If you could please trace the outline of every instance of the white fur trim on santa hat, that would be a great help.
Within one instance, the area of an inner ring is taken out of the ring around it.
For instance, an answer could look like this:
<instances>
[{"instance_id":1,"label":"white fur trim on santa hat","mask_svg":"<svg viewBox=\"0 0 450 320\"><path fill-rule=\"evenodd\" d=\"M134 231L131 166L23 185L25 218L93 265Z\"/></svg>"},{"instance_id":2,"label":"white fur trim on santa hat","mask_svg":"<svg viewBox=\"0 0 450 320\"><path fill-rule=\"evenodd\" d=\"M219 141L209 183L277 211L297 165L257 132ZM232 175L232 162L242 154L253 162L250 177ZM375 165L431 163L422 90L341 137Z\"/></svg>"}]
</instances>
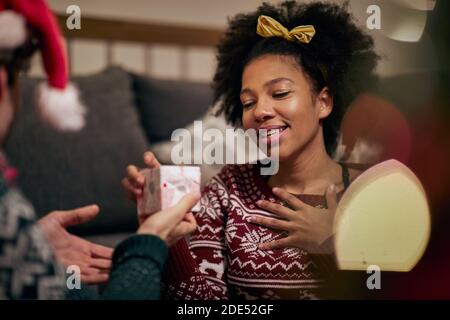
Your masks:
<instances>
[{"instance_id":1,"label":"white fur trim on santa hat","mask_svg":"<svg viewBox=\"0 0 450 320\"><path fill-rule=\"evenodd\" d=\"M85 121L84 116L86 112L86 108L82 104L79 99L79 93L76 87L69 83L64 90L53 88L44 82L39 85L37 93L37 97L38 109L43 119L57 129L65 131L77 131L84 127Z\"/></svg>"},{"instance_id":2,"label":"white fur trim on santa hat","mask_svg":"<svg viewBox=\"0 0 450 320\"><path fill-rule=\"evenodd\" d=\"M13 49L19 46L25 42L27 34L25 20L23 16L11 10L5 10L0 12L0 49Z\"/></svg>"}]
</instances>

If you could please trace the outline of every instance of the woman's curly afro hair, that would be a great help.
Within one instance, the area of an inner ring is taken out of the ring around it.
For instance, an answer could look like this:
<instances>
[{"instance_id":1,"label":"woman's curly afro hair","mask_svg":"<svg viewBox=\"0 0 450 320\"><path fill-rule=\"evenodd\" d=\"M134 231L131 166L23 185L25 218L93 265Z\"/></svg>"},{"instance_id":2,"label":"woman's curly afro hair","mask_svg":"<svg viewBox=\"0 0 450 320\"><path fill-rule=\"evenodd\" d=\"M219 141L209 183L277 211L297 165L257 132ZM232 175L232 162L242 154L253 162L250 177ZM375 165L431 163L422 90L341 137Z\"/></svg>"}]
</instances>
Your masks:
<instances>
[{"instance_id":1,"label":"woman's curly afro hair","mask_svg":"<svg viewBox=\"0 0 450 320\"><path fill-rule=\"evenodd\" d=\"M218 104L218 114L224 114L227 121L236 126L240 126L243 108L240 100L241 80L245 66L253 59L268 54L291 56L295 58L298 64L309 79L314 92L318 93L323 87L327 86L333 98L333 110L329 116L322 121L326 150L329 155L333 155L336 148L341 120L347 107L358 94L375 83L376 79L374 72L379 56L375 53L373 39L356 26L351 15L347 12L348 2L341 6L329 3L315 2L306 4L293 1L285 1L278 5L264 3L254 12L246 14L239 14L229 21L229 27L223 39L219 45L217 54L218 66L213 80L214 96L214 102ZM313 25L317 32L309 44L301 44L283 39L278 37L264 38L256 33L257 20L260 15L267 15L277 20L289 30L300 25Z\"/></svg>"}]
</instances>

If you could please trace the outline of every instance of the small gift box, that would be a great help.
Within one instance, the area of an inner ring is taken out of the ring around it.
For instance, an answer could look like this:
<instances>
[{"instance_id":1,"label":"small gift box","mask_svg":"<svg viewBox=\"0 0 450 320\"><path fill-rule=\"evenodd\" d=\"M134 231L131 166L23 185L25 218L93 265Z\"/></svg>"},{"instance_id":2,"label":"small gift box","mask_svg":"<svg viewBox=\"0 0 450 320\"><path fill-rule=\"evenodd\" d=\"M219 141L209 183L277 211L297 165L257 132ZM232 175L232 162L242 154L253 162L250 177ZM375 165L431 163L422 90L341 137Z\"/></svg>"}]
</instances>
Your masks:
<instances>
[{"instance_id":1,"label":"small gift box","mask_svg":"<svg viewBox=\"0 0 450 320\"><path fill-rule=\"evenodd\" d=\"M177 204L181 199L185 195L193 192L200 193L200 182L201 177L200 168L195 166L160 166L159 168L151 169L146 169L142 171L145 178L145 183L142 197L137 198L138 216L147 216L158 211L171 207ZM191 211L195 212L199 210L200 205L198 202Z\"/></svg>"}]
</instances>

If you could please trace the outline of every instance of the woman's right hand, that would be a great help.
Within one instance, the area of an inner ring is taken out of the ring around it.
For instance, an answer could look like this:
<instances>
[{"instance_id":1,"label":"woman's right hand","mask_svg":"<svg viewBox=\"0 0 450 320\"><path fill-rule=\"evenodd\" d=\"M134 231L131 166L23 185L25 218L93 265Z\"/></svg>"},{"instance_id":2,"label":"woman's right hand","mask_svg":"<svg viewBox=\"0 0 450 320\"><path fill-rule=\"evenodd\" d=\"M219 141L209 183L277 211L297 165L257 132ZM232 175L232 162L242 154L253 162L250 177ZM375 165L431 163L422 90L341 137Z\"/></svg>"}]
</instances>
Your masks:
<instances>
[{"instance_id":1,"label":"woman's right hand","mask_svg":"<svg viewBox=\"0 0 450 320\"><path fill-rule=\"evenodd\" d=\"M122 179L122 186L125 190L128 196L132 201L136 202L137 197L141 196L143 192L144 182L145 184L145 179L139 168L134 165L129 165L126 170L125 178ZM157 168L161 165L152 152L144 152L144 162L149 169Z\"/></svg>"},{"instance_id":2,"label":"woman's right hand","mask_svg":"<svg viewBox=\"0 0 450 320\"><path fill-rule=\"evenodd\" d=\"M137 232L139 234L145 234L158 236L160 238L169 246L174 244L182 238L192 233L197 227L196 221L191 211L191 210L200 199L200 195L191 193L183 197L177 205L160 211L151 215L142 222Z\"/></svg>"}]
</instances>

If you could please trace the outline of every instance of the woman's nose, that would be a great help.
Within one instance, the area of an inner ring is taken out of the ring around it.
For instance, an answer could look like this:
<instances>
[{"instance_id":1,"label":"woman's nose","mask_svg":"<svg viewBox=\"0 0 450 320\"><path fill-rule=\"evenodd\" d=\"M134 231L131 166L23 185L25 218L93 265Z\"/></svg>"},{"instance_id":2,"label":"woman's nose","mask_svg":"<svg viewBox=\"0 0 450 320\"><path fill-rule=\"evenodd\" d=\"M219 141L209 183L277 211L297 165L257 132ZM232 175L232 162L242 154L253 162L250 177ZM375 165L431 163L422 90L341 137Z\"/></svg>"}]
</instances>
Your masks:
<instances>
[{"instance_id":1,"label":"woman's nose","mask_svg":"<svg viewBox=\"0 0 450 320\"><path fill-rule=\"evenodd\" d=\"M258 102L257 106L255 107L253 111L253 115L254 117L257 122L263 122L268 120L274 117L274 111L272 107L266 102L267 103L262 102Z\"/></svg>"}]
</instances>

